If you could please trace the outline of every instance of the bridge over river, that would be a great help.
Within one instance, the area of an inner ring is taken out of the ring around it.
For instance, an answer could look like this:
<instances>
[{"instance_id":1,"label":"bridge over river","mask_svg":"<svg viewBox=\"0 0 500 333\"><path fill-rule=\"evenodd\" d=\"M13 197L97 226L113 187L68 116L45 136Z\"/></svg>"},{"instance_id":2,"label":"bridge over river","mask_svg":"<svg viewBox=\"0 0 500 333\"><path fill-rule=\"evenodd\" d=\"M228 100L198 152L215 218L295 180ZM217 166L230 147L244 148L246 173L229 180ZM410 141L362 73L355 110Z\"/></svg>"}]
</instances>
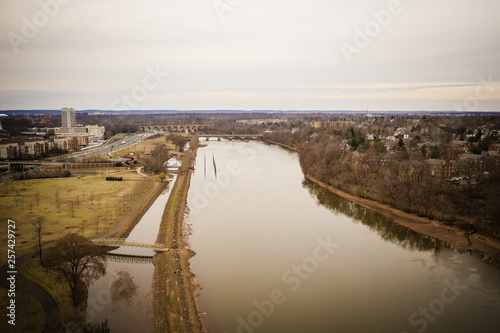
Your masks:
<instances>
[{"instance_id":1,"label":"bridge over river","mask_svg":"<svg viewBox=\"0 0 500 333\"><path fill-rule=\"evenodd\" d=\"M190 131L194 132L205 131L212 129L213 124L173 124L169 125L138 125L139 131L152 132L156 131L171 132L176 132Z\"/></svg>"},{"instance_id":2,"label":"bridge over river","mask_svg":"<svg viewBox=\"0 0 500 333\"><path fill-rule=\"evenodd\" d=\"M236 140L259 140L263 139L263 135L261 134L209 134L199 133L198 135L200 138L203 137L208 141L211 138L216 138L220 141L221 139Z\"/></svg>"},{"instance_id":3,"label":"bridge over river","mask_svg":"<svg viewBox=\"0 0 500 333\"><path fill-rule=\"evenodd\" d=\"M98 239L93 239L91 240L94 244L102 246L117 247L131 247L146 248L151 249L157 252L164 252L169 250L164 244L145 242L144 241L130 240L122 238L100 238ZM138 256L131 254L117 254L113 253L113 255L118 255L128 257L139 257L143 258L147 257L151 257L153 256L142 255Z\"/></svg>"}]
</instances>

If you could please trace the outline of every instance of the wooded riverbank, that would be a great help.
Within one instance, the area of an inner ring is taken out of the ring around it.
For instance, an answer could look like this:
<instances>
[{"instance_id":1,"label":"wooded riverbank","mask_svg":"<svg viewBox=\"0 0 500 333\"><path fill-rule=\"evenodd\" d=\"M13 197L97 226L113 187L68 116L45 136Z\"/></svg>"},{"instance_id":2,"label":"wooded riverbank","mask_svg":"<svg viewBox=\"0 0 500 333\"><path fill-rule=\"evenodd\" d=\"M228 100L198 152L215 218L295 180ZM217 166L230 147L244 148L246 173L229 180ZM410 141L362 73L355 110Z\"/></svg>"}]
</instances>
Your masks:
<instances>
[{"instance_id":1,"label":"wooded riverbank","mask_svg":"<svg viewBox=\"0 0 500 333\"><path fill-rule=\"evenodd\" d=\"M432 237L444 242L449 246L461 252L469 252L479 256L488 261L498 265L500 262L500 241L492 237L476 233L471 234L455 226L448 225L442 221L431 219L402 211L388 205L372 200L363 198L350 194L325 183L316 178L308 173L304 177L325 189L333 193L374 211L384 216L394 223L408 228L422 235ZM274 141L266 140L266 142L279 145L285 148L295 150L300 154L299 150L293 147Z\"/></svg>"}]
</instances>

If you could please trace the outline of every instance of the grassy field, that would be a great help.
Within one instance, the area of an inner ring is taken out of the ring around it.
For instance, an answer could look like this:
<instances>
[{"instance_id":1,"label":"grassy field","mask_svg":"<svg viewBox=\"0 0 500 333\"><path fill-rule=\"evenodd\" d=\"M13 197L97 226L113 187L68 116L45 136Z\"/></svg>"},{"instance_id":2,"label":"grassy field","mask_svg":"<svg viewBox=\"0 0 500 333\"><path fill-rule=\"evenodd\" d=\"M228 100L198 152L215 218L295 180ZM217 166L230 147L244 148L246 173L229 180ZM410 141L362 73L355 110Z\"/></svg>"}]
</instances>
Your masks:
<instances>
[{"instance_id":1,"label":"grassy field","mask_svg":"<svg viewBox=\"0 0 500 333\"><path fill-rule=\"evenodd\" d=\"M21 256L36 249L35 233L32 223L42 218L44 231L42 237L43 247L48 247L65 234L74 232L82 234L86 237L93 237L106 231L123 218L153 185L152 181L140 175L134 170L128 171L122 168L111 168L71 170L74 175L79 173L80 177L49 179L9 181L0 185L0 225L5 231L0 233L0 263L5 263L7 258L7 224L9 219L16 221L16 257ZM75 314L71 302L71 294L67 283L55 281L53 274L40 267L38 257L27 262L22 269L26 276L40 285L50 293L59 305L63 322L74 319ZM18 293L15 298L23 304L22 309L17 311L16 323L22 322L22 327L15 325L24 332L41 332L45 321L43 309L38 301L26 294ZM170 150L174 147L163 138L148 140L131 148L116 153L116 155L123 156L129 155L132 150L141 155L153 150L157 144L165 143ZM6 319L7 290L0 288L0 306L4 309L0 313ZM0 332L9 332L12 327L4 327L7 322L5 319L0 326ZM123 177L123 181L105 181L106 176ZM132 216L131 223L139 217ZM128 224L121 232L126 232Z\"/></svg>"},{"instance_id":2,"label":"grassy field","mask_svg":"<svg viewBox=\"0 0 500 333\"><path fill-rule=\"evenodd\" d=\"M161 136L163 137L147 140L146 140L132 147L115 152L111 155L123 157L132 157L137 158L153 150L160 144L165 144L170 151L175 150L175 146L171 142L167 140L165 136ZM133 151L135 155L130 155Z\"/></svg>"},{"instance_id":3,"label":"grassy field","mask_svg":"<svg viewBox=\"0 0 500 333\"><path fill-rule=\"evenodd\" d=\"M123 168L111 168L107 170L95 170L98 174L79 177L29 180L9 181L0 185L0 224L4 231L0 233L0 263L6 262L7 256L7 225L8 219L14 220L16 224L16 255L20 256L35 249L35 233L31 224L39 218L43 219L44 234L42 238L44 246L49 245L65 234L74 232L82 234L86 237L93 237L103 232L122 218L133 206L153 185L150 181L133 170L127 171ZM105 181L106 175L123 177L123 181Z\"/></svg>"}]
</instances>

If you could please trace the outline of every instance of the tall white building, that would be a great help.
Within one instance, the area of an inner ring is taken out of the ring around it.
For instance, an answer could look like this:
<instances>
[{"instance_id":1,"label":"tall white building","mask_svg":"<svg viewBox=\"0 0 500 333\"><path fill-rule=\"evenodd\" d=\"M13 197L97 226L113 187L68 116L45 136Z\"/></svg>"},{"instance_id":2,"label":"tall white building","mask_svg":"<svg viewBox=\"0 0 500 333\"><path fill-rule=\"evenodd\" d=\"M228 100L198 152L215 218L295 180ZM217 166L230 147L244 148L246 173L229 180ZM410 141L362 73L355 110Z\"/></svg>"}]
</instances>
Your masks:
<instances>
[{"instance_id":1,"label":"tall white building","mask_svg":"<svg viewBox=\"0 0 500 333\"><path fill-rule=\"evenodd\" d=\"M76 118L75 108L62 108L61 110L62 122L61 127L55 128L55 132L56 136L61 137L77 137L88 136L92 140L97 140L103 138L105 131L105 127L96 125L80 126L77 127Z\"/></svg>"},{"instance_id":2,"label":"tall white building","mask_svg":"<svg viewBox=\"0 0 500 333\"><path fill-rule=\"evenodd\" d=\"M75 109L71 108L62 108L61 111L62 120L62 124L61 127L66 128L76 127L77 123L76 122L76 116Z\"/></svg>"}]
</instances>

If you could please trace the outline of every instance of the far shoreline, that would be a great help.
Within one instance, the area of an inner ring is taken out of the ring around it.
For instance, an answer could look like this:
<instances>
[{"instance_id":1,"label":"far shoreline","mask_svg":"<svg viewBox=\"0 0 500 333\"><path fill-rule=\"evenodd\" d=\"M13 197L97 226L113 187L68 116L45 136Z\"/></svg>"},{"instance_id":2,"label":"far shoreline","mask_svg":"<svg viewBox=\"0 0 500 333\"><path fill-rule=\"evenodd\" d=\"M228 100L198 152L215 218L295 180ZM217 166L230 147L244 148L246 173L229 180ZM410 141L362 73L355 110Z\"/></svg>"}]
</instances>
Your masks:
<instances>
[{"instance_id":1,"label":"far shoreline","mask_svg":"<svg viewBox=\"0 0 500 333\"><path fill-rule=\"evenodd\" d=\"M404 212L382 203L375 201L358 197L340 190L317 179L307 173L304 177L317 185L337 195L375 212L383 216L392 222L405 227L421 235L430 237L443 242L451 248L460 252L465 252L476 255L485 261L500 267L500 241L492 237L479 233L475 233L466 237L465 231L457 227L446 225L441 221L435 220ZM283 147L301 153L298 149L275 141L265 140L265 142L278 145Z\"/></svg>"},{"instance_id":2,"label":"far shoreline","mask_svg":"<svg viewBox=\"0 0 500 333\"><path fill-rule=\"evenodd\" d=\"M469 235L470 243L465 234L465 231L455 226L449 226L438 220L433 220L413 214L407 213L382 203L367 199L362 198L349 194L322 182L308 174L304 177L319 186L337 195L375 212L383 216L392 222L405 227L421 235L431 237L443 242L451 248L460 252L467 252L479 256L483 260L498 266L500 263L500 242L489 236L477 233Z\"/></svg>"}]
</instances>

